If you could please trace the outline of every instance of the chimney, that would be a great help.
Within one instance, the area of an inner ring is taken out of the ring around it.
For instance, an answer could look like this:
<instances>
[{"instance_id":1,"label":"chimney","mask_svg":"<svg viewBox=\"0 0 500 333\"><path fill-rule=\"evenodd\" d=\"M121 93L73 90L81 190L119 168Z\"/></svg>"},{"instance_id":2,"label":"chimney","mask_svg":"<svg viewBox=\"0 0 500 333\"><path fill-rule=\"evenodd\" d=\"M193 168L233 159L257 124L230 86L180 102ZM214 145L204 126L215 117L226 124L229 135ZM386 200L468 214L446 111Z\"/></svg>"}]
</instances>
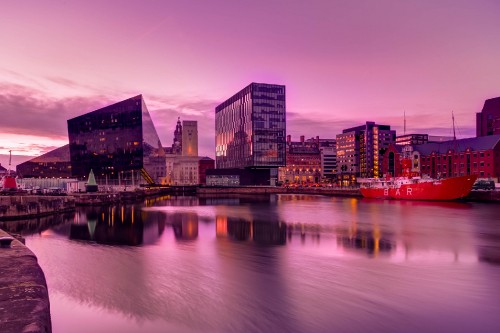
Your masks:
<instances>
[{"instance_id":1,"label":"chimney","mask_svg":"<svg viewBox=\"0 0 500 333\"><path fill-rule=\"evenodd\" d=\"M287 143L290 143L291 141L291 135L287 135Z\"/></svg>"},{"instance_id":2,"label":"chimney","mask_svg":"<svg viewBox=\"0 0 500 333\"><path fill-rule=\"evenodd\" d=\"M300 138L300 142L303 144L305 140L305 139L304 135L301 135Z\"/></svg>"}]
</instances>

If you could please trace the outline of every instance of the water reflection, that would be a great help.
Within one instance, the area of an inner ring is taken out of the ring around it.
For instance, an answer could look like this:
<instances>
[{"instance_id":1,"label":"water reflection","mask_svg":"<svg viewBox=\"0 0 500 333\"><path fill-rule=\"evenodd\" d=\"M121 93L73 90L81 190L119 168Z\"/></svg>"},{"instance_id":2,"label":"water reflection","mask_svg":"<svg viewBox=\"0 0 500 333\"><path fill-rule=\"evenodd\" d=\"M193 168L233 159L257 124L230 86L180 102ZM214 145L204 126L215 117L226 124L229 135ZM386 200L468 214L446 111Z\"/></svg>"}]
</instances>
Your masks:
<instances>
[{"instance_id":1,"label":"water reflection","mask_svg":"<svg viewBox=\"0 0 500 333\"><path fill-rule=\"evenodd\" d=\"M267 222L259 221L251 221L244 219L234 218L218 215L220 216L216 216L216 233L218 237L227 237L233 240L240 241L253 241L256 243L266 245L285 245L286 243L287 228L286 223L271 221Z\"/></svg>"},{"instance_id":2,"label":"water reflection","mask_svg":"<svg viewBox=\"0 0 500 333\"><path fill-rule=\"evenodd\" d=\"M35 233L39 233L52 227L65 223L73 218L74 213L65 213L63 214L53 215L30 219L19 220L11 221L0 221L0 229L4 230L10 233L18 233L22 235L27 235Z\"/></svg>"},{"instance_id":3,"label":"water reflection","mask_svg":"<svg viewBox=\"0 0 500 333\"><path fill-rule=\"evenodd\" d=\"M152 331L201 332L412 332L449 331L457 332L499 331L500 324L496 318L500 305L497 283L500 275L498 264L500 236L496 207L483 205L453 205L400 203L314 196L282 195L254 201L244 198L158 198L149 200L144 206L126 206L81 208L63 224L27 238L27 245L35 252L46 275L50 290L54 331L88 332L108 332L116 328L112 323L123 322L124 332ZM89 328L86 322L77 316L87 312L97 328Z\"/></svg>"},{"instance_id":4,"label":"water reflection","mask_svg":"<svg viewBox=\"0 0 500 333\"><path fill-rule=\"evenodd\" d=\"M78 209L70 225L69 236L70 239L94 242L99 244L116 245L124 245L135 246L154 243L161 235L165 227L165 219L163 215L153 212L143 212L139 206L133 205L120 205L122 206L98 207L90 207Z\"/></svg>"},{"instance_id":5,"label":"water reflection","mask_svg":"<svg viewBox=\"0 0 500 333\"><path fill-rule=\"evenodd\" d=\"M191 212L187 212L185 213L176 213L168 215L166 220L168 224L172 225L176 239L181 240L193 240L197 239L198 235L198 227L199 221L198 214Z\"/></svg>"},{"instance_id":6,"label":"water reflection","mask_svg":"<svg viewBox=\"0 0 500 333\"><path fill-rule=\"evenodd\" d=\"M362 250L368 254L376 256L380 253L388 253L395 248L395 242L389 239L387 235L382 235L379 229L375 229L367 231L359 230L354 231L350 230L343 230L341 229L337 231L337 244L346 249L351 249Z\"/></svg>"}]
</instances>

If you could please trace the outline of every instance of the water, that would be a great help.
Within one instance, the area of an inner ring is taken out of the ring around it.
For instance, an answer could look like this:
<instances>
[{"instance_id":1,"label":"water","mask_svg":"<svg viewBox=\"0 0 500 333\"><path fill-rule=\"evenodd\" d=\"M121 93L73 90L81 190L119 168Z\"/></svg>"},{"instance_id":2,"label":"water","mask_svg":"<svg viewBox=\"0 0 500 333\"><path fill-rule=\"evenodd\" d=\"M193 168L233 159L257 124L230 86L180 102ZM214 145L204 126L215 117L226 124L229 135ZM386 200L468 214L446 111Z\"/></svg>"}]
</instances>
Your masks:
<instances>
[{"instance_id":1,"label":"water","mask_svg":"<svg viewBox=\"0 0 500 333\"><path fill-rule=\"evenodd\" d=\"M143 205L79 209L77 213L21 224L28 229L40 228L39 232L26 236L26 244L37 256L48 283L54 332L387 332L500 332L500 222L498 205L473 203L433 203L373 200L296 195L279 195L252 200L241 198L224 199L166 198L148 201Z\"/></svg>"}]
</instances>

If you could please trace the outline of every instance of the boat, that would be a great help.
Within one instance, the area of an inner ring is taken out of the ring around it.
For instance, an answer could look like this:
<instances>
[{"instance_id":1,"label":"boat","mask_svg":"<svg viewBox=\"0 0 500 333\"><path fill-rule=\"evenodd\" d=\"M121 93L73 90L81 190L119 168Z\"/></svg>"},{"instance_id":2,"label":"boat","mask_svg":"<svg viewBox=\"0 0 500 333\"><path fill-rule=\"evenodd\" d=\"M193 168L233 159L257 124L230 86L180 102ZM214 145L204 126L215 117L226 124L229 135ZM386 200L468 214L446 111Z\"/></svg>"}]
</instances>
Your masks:
<instances>
[{"instance_id":1,"label":"boat","mask_svg":"<svg viewBox=\"0 0 500 333\"><path fill-rule=\"evenodd\" d=\"M402 172L402 176L396 177L387 176L383 178L358 179L361 193L365 198L409 200L448 201L466 197L470 192L477 179L477 175L466 175L462 176L438 179L420 176L419 168L412 168L412 162L411 158L413 149L410 145L403 147L401 160Z\"/></svg>"},{"instance_id":2,"label":"boat","mask_svg":"<svg viewBox=\"0 0 500 333\"><path fill-rule=\"evenodd\" d=\"M1 181L1 186L0 190L3 192L11 192L16 191L18 190L17 185L16 178L10 175L5 175Z\"/></svg>"},{"instance_id":3,"label":"boat","mask_svg":"<svg viewBox=\"0 0 500 333\"><path fill-rule=\"evenodd\" d=\"M477 179L476 175L463 176L439 179L416 177L390 177L383 179L368 179L364 181L360 181L361 186L360 189L362 196L368 198L406 200L416 200L445 201L454 200L466 197L470 192L474 183Z\"/></svg>"},{"instance_id":4,"label":"boat","mask_svg":"<svg viewBox=\"0 0 500 333\"><path fill-rule=\"evenodd\" d=\"M4 176L0 181L0 192L14 192L18 191L17 182L16 183L16 178L10 174L11 158L11 150L9 150L9 167L7 175Z\"/></svg>"}]
</instances>

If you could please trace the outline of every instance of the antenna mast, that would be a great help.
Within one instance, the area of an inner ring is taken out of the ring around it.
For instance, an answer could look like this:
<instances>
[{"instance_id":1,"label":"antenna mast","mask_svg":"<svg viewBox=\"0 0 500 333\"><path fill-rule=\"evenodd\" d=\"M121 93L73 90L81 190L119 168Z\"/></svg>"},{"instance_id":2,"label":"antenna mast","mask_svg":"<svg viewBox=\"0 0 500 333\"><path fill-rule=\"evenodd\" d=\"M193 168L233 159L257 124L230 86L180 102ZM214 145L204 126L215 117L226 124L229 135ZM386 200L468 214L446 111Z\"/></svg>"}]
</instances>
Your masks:
<instances>
[{"instance_id":1,"label":"antenna mast","mask_svg":"<svg viewBox=\"0 0 500 333\"><path fill-rule=\"evenodd\" d=\"M452 114L453 130L453 139L456 140L455 125L455 123L454 114L452 110Z\"/></svg>"},{"instance_id":2,"label":"antenna mast","mask_svg":"<svg viewBox=\"0 0 500 333\"><path fill-rule=\"evenodd\" d=\"M404 113L404 135L406 135L406 121L405 110Z\"/></svg>"},{"instance_id":3,"label":"antenna mast","mask_svg":"<svg viewBox=\"0 0 500 333\"><path fill-rule=\"evenodd\" d=\"M13 151L9 150L9 165L8 174L10 177L11 163L11 152Z\"/></svg>"}]
</instances>

